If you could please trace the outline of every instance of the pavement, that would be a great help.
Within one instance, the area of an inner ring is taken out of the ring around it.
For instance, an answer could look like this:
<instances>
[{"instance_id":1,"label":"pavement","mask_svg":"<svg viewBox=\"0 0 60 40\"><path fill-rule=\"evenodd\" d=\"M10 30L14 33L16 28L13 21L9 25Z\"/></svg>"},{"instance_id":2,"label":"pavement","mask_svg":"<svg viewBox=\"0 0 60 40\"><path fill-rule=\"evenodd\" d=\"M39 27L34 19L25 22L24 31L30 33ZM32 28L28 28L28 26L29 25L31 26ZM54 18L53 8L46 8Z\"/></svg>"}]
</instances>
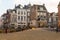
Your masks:
<instances>
[{"instance_id":1,"label":"pavement","mask_svg":"<svg viewBox=\"0 0 60 40\"><path fill-rule=\"evenodd\" d=\"M54 31L48 31L44 29L40 28L35 28L37 29L31 29L23 31L11 33L4 34L6 33L0 33L0 40L60 40L60 32L57 32L57 33Z\"/></svg>"}]
</instances>

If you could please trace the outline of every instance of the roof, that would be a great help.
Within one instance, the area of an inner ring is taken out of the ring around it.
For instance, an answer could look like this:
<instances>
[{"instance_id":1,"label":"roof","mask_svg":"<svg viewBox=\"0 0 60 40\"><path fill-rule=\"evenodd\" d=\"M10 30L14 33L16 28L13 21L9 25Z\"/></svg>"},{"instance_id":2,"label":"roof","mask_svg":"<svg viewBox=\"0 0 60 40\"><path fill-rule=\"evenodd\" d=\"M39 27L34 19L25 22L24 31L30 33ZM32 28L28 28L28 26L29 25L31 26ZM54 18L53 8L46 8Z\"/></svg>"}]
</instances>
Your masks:
<instances>
[{"instance_id":1,"label":"roof","mask_svg":"<svg viewBox=\"0 0 60 40\"><path fill-rule=\"evenodd\" d=\"M42 7L46 10L45 4L41 5L37 5L35 4L32 6Z\"/></svg>"},{"instance_id":2,"label":"roof","mask_svg":"<svg viewBox=\"0 0 60 40\"><path fill-rule=\"evenodd\" d=\"M59 7L60 5L60 1L58 5Z\"/></svg>"},{"instance_id":3,"label":"roof","mask_svg":"<svg viewBox=\"0 0 60 40\"><path fill-rule=\"evenodd\" d=\"M27 4L29 5L24 5L23 9L29 9L31 6L31 4Z\"/></svg>"},{"instance_id":4,"label":"roof","mask_svg":"<svg viewBox=\"0 0 60 40\"><path fill-rule=\"evenodd\" d=\"M14 7L16 8L21 8L21 4L20 4L16 6Z\"/></svg>"},{"instance_id":5,"label":"roof","mask_svg":"<svg viewBox=\"0 0 60 40\"><path fill-rule=\"evenodd\" d=\"M16 13L16 9L9 9L8 8L7 13L15 11Z\"/></svg>"}]
</instances>

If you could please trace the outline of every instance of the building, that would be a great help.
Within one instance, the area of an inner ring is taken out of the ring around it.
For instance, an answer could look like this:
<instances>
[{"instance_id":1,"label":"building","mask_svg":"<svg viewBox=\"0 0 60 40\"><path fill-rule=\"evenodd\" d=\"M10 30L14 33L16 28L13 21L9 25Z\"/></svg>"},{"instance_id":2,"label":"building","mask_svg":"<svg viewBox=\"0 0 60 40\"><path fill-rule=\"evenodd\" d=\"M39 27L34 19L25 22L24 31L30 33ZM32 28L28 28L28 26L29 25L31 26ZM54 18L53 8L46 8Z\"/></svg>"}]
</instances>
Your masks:
<instances>
[{"instance_id":1,"label":"building","mask_svg":"<svg viewBox=\"0 0 60 40\"><path fill-rule=\"evenodd\" d=\"M9 25L7 26L11 27L15 27L16 29L17 25L17 17L16 10L14 9L9 9L8 8L7 13L10 14L9 21L10 19Z\"/></svg>"},{"instance_id":2,"label":"building","mask_svg":"<svg viewBox=\"0 0 60 40\"><path fill-rule=\"evenodd\" d=\"M1 16L0 18L0 29L4 28L3 27L3 21Z\"/></svg>"},{"instance_id":3,"label":"building","mask_svg":"<svg viewBox=\"0 0 60 40\"><path fill-rule=\"evenodd\" d=\"M57 27L58 19L57 13L53 12L51 13L49 13L48 16L48 27L55 28L53 27Z\"/></svg>"},{"instance_id":4,"label":"building","mask_svg":"<svg viewBox=\"0 0 60 40\"><path fill-rule=\"evenodd\" d=\"M60 29L60 3L59 1L58 8L58 26Z\"/></svg>"},{"instance_id":5,"label":"building","mask_svg":"<svg viewBox=\"0 0 60 40\"><path fill-rule=\"evenodd\" d=\"M57 27L58 25L58 17L57 13L53 12L53 27Z\"/></svg>"},{"instance_id":6,"label":"building","mask_svg":"<svg viewBox=\"0 0 60 40\"><path fill-rule=\"evenodd\" d=\"M18 26L22 26L20 27L24 26L27 26L30 21L30 17L29 19L30 15L30 10L28 9L23 8L21 9L17 9L17 15L18 19L17 20Z\"/></svg>"},{"instance_id":7,"label":"building","mask_svg":"<svg viewBox=\"0 0 60 40\"><path fill-rule=\"evenodd\" d=\"M14 9L8 9L6 13L6 14L1 15L4 17L4 25L6 25L8 27L13 27L18 28L18 27L22 28L26 28L28 25L30 21L30 11L29 7L27 6L22 7L20 6L22 5L17 5L17 7L16 5ZM27 7L28 7L29 8L25 8Z\"/></svg>"},{"instance_id":8,"label":"building","mask_svg":"<svg viewBox=\"0 0 60 40\"><path fill-rule=\"evenodd\" d=\"M3 25L3 29L9 27L10 23L10 14L9 13L5 13L2 15Z\"/></svg>"},{"instance_id":9,"label":"building","mask_svg":"<svg viewBox=\"0 0 60 40\"><path fill-rule=\"evenodd\" d=\"M19 8L16 6L18 8L15 8L17 13L16 12L17 16L17 26L23 28L25 28L29 25L30 21L30 6L32 5L29 4L27 5L23 6L25 7Z\"/></svg>"},{"instance_id":10,"label":"building","mask_svg":"<svg viewBox=\"0 0 60 40\"><path fill-rule=\"evenodd\" d=\"M45 6L45 4L41 5L33 5L31 8L31 25L34 24L36 24L33 26L40 27L46 26L47 22L47 14L48 14L47 10ZM34 23L34 21L35 21L35 22Z\"/></svg>"}]
</instances>

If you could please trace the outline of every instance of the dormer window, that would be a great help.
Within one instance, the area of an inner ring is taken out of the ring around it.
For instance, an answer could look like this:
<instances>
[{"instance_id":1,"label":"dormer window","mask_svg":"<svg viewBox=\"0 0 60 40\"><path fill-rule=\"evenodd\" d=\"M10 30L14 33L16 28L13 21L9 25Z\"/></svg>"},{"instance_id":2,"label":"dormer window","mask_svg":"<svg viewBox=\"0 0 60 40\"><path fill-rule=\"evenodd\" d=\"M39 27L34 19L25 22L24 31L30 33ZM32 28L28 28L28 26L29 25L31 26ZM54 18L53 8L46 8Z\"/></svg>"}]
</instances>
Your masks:
<instances>
[{"instance_id":1,"label":"dormer window","mask_svg":"<svg viewBox=\"0 0 60 40\"><path fill-rule=\"evenodd\" d=\"M40 10L40 7L38 7L38 10Z\"/></svg>"},{"instance_id":2,"label":"dormer window","mask_svg":"<svg viewBox=\"0 0 60 40\"><path fill-rule=\"evenodd\" d=\"M18 14L20 14L20 11L18 11Z\"/></svg>"},{"instance_id":3,"label":"dormer window","mask_svg":"<svg viewBox=\"0 0 60 40\"><path fill-rule=\"evenodd\" d=\"M40 10L43 10L43 7L40 7Z\"/></svg>"},{"instance_id":4,"label":"dormer window","mask_svg":"<svg viewBox=\"0 0 60 40\"><path fill-rule=\"evenodd\" d=\"M59 7L60 5L60 1L58 5Z\"/></svg>"},{"instance_id":5,"label":"dormer window","mask_svg":"<svg viewBox=\"0 0 60 40\"><path fill-rule=\"evenodd\" d=\"M12 12L15 13L15 11Z\"/></svg>"}]
</instances>

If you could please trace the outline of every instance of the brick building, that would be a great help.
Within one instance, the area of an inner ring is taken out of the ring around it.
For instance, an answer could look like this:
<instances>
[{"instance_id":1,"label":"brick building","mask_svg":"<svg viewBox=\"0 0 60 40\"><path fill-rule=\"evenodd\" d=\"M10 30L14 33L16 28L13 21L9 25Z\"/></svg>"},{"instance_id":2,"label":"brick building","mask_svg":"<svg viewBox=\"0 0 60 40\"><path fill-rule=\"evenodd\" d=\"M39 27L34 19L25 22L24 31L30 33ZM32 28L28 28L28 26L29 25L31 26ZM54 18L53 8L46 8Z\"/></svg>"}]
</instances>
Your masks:
<instances>
[{"instance_id":1,"label":"brick building","mask_svg":"<svg viewBox=\"0 0 60 40\"><path fill-rule=\"evenodd\" d=\"M43 5L33 5L31 8L31 26L33 23L35 27L40 27L47 24L47 13L48 15L47 10L44 3Z\"/></svg>"},{"instance_id":2,"label":"brick building","mask_svg":"<svg viewBox=\"0 0 60 40\"><path fill-rule=\"evenodd\" d=\"M55 28L53 27L57 27L57 25L58 19L56 18L58 18L57 13L53 12L51 13L49 13L48 18L48 27Z\"/></svg>"},{"instance_id":3,"label":"brick building","mask_svg":"<svg viewBox=\"0 0 60 40\"><path fill-rule=\"evenodd\" d=\"M7 11L7 13L5 13L2 15L3 25L3 29L7 28L8 26L9 28L10 20L10 15Z\"/></svg>"},{"instance_id":4,"label":"brick building","mask_svg":"<svg viewBox=\"0 0 60 40\"><path fill-rule=\"evenodd\" d=\"M58 8L58 26L60 29L60 3L59 1Z\"/></svg>"}]
</instances>

